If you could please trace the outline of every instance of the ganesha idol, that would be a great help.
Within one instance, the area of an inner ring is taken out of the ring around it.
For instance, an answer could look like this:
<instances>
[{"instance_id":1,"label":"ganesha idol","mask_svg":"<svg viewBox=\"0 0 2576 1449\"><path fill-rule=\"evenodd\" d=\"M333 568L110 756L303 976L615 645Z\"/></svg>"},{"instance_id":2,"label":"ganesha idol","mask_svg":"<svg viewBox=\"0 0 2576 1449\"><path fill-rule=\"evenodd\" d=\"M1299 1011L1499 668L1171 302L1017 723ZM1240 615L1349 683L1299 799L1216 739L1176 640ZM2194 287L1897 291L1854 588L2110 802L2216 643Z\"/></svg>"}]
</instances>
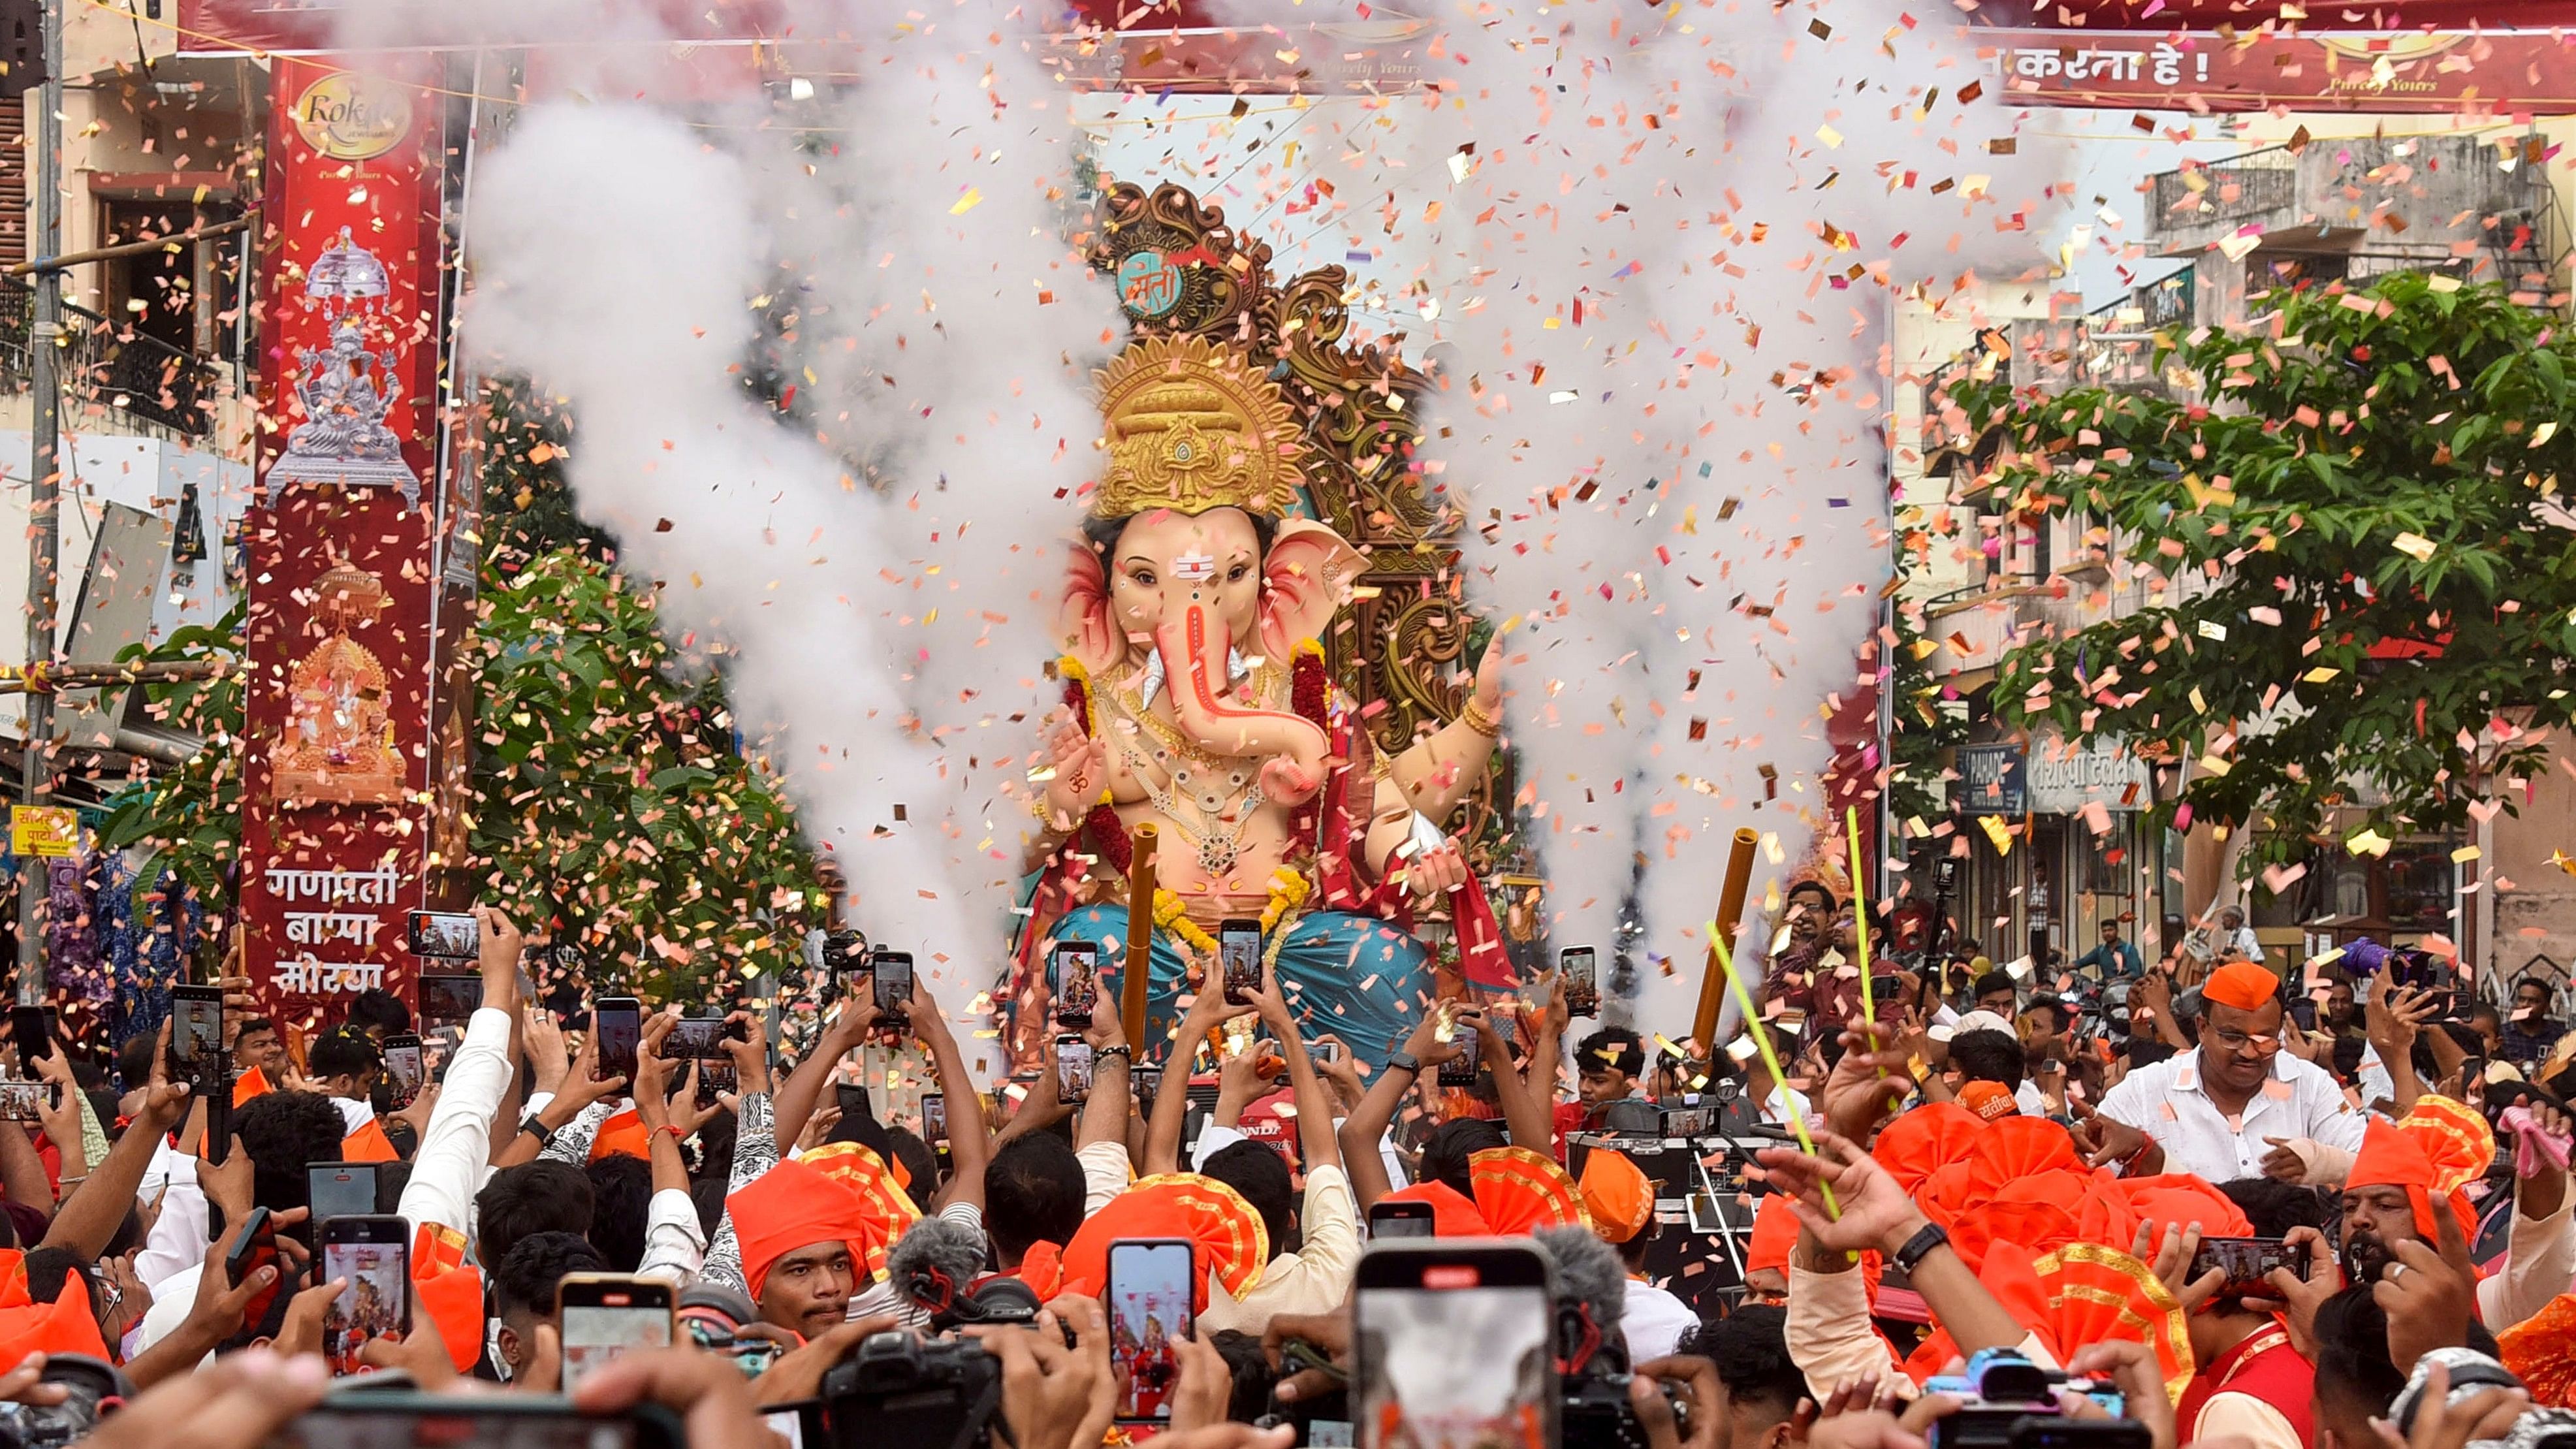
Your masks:
<instances>
[{"instance_id":1,"label":"ganesha idol","mask_svg":"<svg viewBox=\"0 0 2576 1449\"><path fill-rule=\"evenodd\" d=\"M1334 530L1301 515L1305 442L1281 389L1238 352L1193 335L1138 340L1098 377L1106 431L1104 472L1058 615L1067 708L1040 758L1050 761L1028 865L1037 876L1015 969L1022 1060L1043 1025L1045 961L1055 941L1096 942L1105 969L1125 959L1127 873L1137 827L1155 827L1157 886L1145 1054L1158 1058L1186 996L1211 966L1220 921L1257 917L1266 958L1309 1036L1335 1034L1363 1061L1381 1061L1417 1025L1434 994L1432 955L1414 929L1417 913L1446 916L1469 968L1502 954L1492 914L1459 844L1438 827L1483 776L1497 741L1498 661L1489 650L1461 718L1391 757L1379 751L1351 703L1330 683L1322 642L1364 561Z\"/></svg>"}]
</instances>

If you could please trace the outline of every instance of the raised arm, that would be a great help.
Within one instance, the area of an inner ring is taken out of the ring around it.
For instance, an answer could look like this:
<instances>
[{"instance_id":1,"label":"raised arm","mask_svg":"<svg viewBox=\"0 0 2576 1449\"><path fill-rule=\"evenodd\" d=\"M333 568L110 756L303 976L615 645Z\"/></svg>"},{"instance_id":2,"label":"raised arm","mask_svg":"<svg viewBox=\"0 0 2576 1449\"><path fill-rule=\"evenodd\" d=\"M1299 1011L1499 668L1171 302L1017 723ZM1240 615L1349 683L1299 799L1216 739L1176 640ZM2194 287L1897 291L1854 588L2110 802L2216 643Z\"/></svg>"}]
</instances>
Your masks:
<instances>
[{"instance_id":1,"label":"raised arm","mask_svg":"<svg viewBox=\"0 0 2576 1449\"><path fill-rule=\"evenodd\" d=\"M1402 1054L1414 1060L1410 1068L1391 1061L1381 1066L1368 1090L1340 1128L1341 1154L1361 1212L1392 1189L1376 1147L1421 1075L1463 1055L1459 1046L1439 1040L1440 1011L1436 1008L1427 1010L1405 1044Z\"/></svg>"},{"instance_id":2,"label":"raised arm","mask_svg":"<svg viewBox=\"0 0 2576 1449\"><path fill-rule=\"evenodd\" d=\"M66 1248L85 1259L97 1259L135 1204L142 1177L156 1155L161 1137L179 1122L187 1106L188 1086L166 1080L166 1048L169 1025L164 1022L144 1097L125 1133L115 1142L106 1159L61 1205L40 1246Z\"/></svg>"},{"instance_id":3,"label":"raised arm","mask_svg":"<svg viewBox=\"0 0 2576 1449\"><path fill-rule=\"evenodd\" d=\"M792 1143L798 1139L808 1119L835 1078L839 1064L852 1051L863 1045L882 1017L870 988L844 997L839 1014L827 1023L815 1044L778 1091L773 1107L778 1141Z\"/></svg>"},{"instance_id":4,"label":"raised arm","mask_svg":"<svg viewBox=\"0 0 2576 1449\"><path fill-rule=\"evenodd\" d=\"M509 1051L518 1010L517 979L522 936L505 916L489 907L477 906L483 1002L469 1020L461 1043L450 1063L438 1103L413 1157L413 1169L397 1209L414 1228L430 1222L462 1235L471 1227L473 1199L489 1169L491 1124L514 1073Z\"/></svg>"},{"instance_id":5,"label":"raised arm","mask_svg":"<svg viewBox=\"0 0 2576 1449\"><path fill-rule=\"evenodd\" d=\"M1254 1008L1277 1041L1286 1062L1296 1113L1303 1169L1309 1175L1320 1166L1341 1166L1342 1156L1335 1131L1331 1093L1314 1067L1297 1022L1288 1009L1273 966L1265 969L1263 984L1253 997Z\"/></svg>"},{"instance_id":6,"label":"raised arm","mask_svg":"<svg viewBox=\"0 0 2576 1449\"><path fill-rule=\"evenodd\" d=\"M981 1110L960 1110L978 1101L974 1081L968 1072L946 1017L920 977L916 974L910 1012L915 1037L929 1053L944 1100L949 1104L948 1130L951 1153L951 1178L941 1197L941 1206L963 1202L980 1210L984 1206L985 1181L992 1150L991 1134Z\"/></svg>"},{"instance_id":7,"label":"raised arm","mask_svg":"<svg viewBox=\"0 0 2576 1449\"><path fill-rule=\"evenodd\" d=\"M1549 1105L1537 1099L1510 1056L1510 1050L1490 1016L1480 1011L1459 1013L1459 1023L1477 1028L1479 1052L1493 1079L1511 1144L1549 1154L1553 1143L1553 1121Z\"/></svg>"}]
</instances>

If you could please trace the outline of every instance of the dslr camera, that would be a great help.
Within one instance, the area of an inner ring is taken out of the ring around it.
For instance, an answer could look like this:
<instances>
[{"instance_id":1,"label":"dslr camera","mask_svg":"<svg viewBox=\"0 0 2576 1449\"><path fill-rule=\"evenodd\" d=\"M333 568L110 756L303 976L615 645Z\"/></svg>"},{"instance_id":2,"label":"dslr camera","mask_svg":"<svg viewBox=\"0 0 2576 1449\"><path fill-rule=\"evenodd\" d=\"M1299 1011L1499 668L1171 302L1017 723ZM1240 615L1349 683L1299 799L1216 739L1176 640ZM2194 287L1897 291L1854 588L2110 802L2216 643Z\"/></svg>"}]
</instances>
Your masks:
<instances>
[{"instance_id":1,"label":"dslr camera","mask_svg":"<svg viewBox=\"0 0 2576 1449\"><path fill-rule=\"evenodd\" d=\"M862 1341L854 1354L826 1371L820 1390L830 1449L983 1449L1001 1398L1001 1365L979 1342L968 1340L924 1340L902 1330L874 1333Z\"/></svg>"},{"instance_id":2,"label":"dslr camera","mask_svg":"<svg viewBox=\"0 0 2576 1449\"><path fill-rule=\"evenodd\" d=\"M89 1436L99 1426L102 1417L120 1407L136 1390L115 1366L87 1355L49 1354L39 1382L64 1388L69 1396L60 1405L42 1406L12 1402L0 1403L0 1449L61 1449Z\"/></svg>"},{"instance_id":3,"label":"dslr camera","mask_svg":"<svg viewBox=\"0 0 2576 1449\"><path fill-rule=\"evenodd\" d=\"M1929 1449L2150 1449L2153 1434L2142 1422L2124 1417L2126 1400L2109 1380L2072 1378L2061 1371L2043 1368L2021 1353L2008 1349L1985 1349L1973 1356L1959 1376L1936 1376L1925 1383L1926 1394L1947 1394L1963 1400L1961 1407L1933 1423L1928 1439ZM2060 1410L2058 1395L2072 1391L2090 1398L2116 1417L2107 1420L2067 1418Z\"/></svg>"},{"instance_id":4,"label":"dslr camera","mask_svg":"<svg viewBox=\"0 0 2576 1449\"><path fill-rule=\"evenodd\" d=\"M1650 1441L1629 1397L1632 1377L1623 1344L1614 1334L1605 1338L1593 1333L1578 1304L1561 1299L1558 1305L1558 1358L1566 1368L1561 1381L1560 1418L1562 1449L1650 1449ZM1659 1386L1675 1415L1678 1437L1687 1442L1692 1432L1690 1402L1671 1383Z\"/></svg>"}]
</instances>

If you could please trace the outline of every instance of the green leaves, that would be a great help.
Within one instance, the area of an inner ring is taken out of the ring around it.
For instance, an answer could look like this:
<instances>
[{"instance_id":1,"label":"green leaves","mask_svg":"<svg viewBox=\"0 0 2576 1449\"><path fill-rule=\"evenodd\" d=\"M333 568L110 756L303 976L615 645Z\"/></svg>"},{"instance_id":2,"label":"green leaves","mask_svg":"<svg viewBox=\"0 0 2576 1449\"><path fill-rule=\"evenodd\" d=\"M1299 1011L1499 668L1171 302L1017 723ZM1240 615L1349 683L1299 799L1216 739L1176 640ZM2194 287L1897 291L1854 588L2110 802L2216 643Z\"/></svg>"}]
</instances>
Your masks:
<instances>
[{"instance_id":1,"label":"green leaves","mask_svg":"<svg viewBox=\"0 0 2576 1449\"><path fill-rule=\"evenodd\" d=\"M2339 286L2260 299L2275 312L2245 329L2170 338L2170 361L2201 380L2196 395L2112 394L2097 389L2019 398L1998 387L1959 389L1950 398L2007 445L1996 469L1972 490L2111 524L2115 582L2143 589L2146 607L2063 637L2031 639L1999 661L1993 707L2016 724L2047 720L2080 740L2123 740L2169 762L2194 761L2181 795L2199 818L2259 827L2262 859L2304 855L2310 838L2348 835L2362 815L2384 835L2449 828L2546 762L2516 731L2567 723L2576 697L2566 686L2576 607L2576 535L2532 522L2532 502L2576 487L2576 440L2563 428L2571 341L2549 316L2511 303L2502 288L2399 273L2356 293Z\"/></svg>"}]
</instances>

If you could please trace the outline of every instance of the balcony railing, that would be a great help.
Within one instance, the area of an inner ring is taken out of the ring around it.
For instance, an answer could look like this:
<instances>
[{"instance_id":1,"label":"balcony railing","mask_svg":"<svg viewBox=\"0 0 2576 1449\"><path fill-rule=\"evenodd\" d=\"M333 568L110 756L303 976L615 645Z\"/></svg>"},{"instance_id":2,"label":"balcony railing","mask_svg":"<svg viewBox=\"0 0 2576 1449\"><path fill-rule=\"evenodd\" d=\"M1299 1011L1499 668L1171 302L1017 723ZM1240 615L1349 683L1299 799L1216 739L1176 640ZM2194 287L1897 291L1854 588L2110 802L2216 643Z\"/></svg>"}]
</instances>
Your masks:
<instances>
[{"instance_id":1,"label":"balcony railing","mask_svg":"<svg viewBox=\"0 0 2576 1449\"><path fill-rule=\"evenodd\" d=\"M119 410L188 439L204 437L212 427L209 405L215 396L221 369L210 360L179 349L79 306L63 305L60 370L67 396ZM15 393L33 386L31 340L32 291L16 282L0 282L0 392Z\"/></svg>"}]
</instances>

